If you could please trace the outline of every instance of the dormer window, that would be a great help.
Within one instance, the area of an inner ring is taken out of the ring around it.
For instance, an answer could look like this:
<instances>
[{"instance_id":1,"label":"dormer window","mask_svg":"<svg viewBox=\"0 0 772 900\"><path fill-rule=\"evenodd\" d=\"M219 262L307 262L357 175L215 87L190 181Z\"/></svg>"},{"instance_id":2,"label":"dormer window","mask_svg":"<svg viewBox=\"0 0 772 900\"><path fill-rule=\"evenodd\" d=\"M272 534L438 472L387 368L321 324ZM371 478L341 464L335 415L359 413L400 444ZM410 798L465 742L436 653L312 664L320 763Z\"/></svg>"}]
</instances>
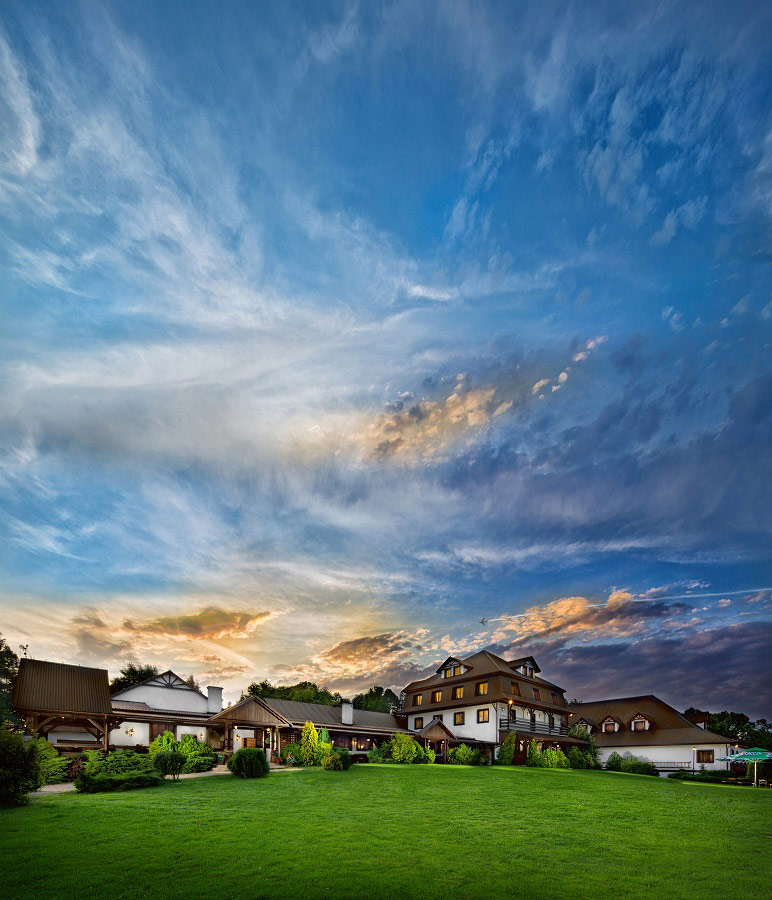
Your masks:
<instances>
[{"instance_id":1,"label":"dormer window","mask_svg":"<svg viewBox=\"0 0 772 900\"><path fill-rule=\"evenodd\" d=\"M442 673L442 678L447 678L460 675L462 674L462 666L459 664L453 664L444 669Z\"/></svg>"},{"instance_id":2,"label":"dormer window","mask_svg":"<svg viewBox=\"0 0 772 900\"><path fill-rule=\"evenodd\" d=\"M601 724L601 731L604 733L615 733L618 729L618 724L615 719L610 718L606 718Z\"/></svg>"},{"instance_id":3,"label":"dormer window","mask_svg":"<svg viewBox=\"0 0 772 900\"><path fill-rule=\"evenodd\" d=\"M592 727L585 719L581 719L576 723L579 728L583 728L588 734L592 732Z\"/></svg>"},{"instance_id":4,"label":"dormer window","mask_svg":"<svg viewBox=\"0 0 772 900\"><path fill-rule=\"evenodd\" d=\"M436 690L432 692L431 703L440 703L442 700L442 690Z\"/></svg>"},{"instance_id":5,"label":"dormer window","mask_svg":"<svg viewBox=\"0 0 772 900\"><path fill-rule=\"evenodd\" d=\"M630 726L632 731L637 732L646 731L650 726L650 722L646 717L641 714L637 714L631 721Z\"/></svg>"},{"instance_id":6,"label":"dormer window","mask_svg":"<svg viewBox=\"0 0 772 900\"><path fill-rule=\"evenodd\" d=\"M415 694L412 699L412 706L418 706L422 705L423 698L423 694Z\"/></svg>"}]
</instances>

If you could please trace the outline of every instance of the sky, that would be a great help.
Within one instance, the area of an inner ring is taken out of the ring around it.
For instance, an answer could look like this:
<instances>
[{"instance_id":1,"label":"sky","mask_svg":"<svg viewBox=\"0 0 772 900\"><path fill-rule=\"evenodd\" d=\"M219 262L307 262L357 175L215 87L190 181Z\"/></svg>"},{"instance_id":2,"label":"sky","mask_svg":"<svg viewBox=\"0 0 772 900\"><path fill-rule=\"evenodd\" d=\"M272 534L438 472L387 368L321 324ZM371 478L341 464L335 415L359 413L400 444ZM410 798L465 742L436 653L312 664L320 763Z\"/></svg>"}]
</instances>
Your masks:
<instances>
[{"instance_id":1,"label":"sky","mask_svg":"<svg viewBox=\"0 0 772 900\"><path fill-rule=\"evenodd\" d=\"M448 657L488 648L508 658L532 653L547 678L583 700L653 693L674 704L772 717L772 103L772 8L760 3L227 3L10 3L0 20L0 633L35 657L118 669L131 659L223 686L230 700L253 680L314 680L348 695L375 683L399 689Z\"/></svg>"}]
</instances>

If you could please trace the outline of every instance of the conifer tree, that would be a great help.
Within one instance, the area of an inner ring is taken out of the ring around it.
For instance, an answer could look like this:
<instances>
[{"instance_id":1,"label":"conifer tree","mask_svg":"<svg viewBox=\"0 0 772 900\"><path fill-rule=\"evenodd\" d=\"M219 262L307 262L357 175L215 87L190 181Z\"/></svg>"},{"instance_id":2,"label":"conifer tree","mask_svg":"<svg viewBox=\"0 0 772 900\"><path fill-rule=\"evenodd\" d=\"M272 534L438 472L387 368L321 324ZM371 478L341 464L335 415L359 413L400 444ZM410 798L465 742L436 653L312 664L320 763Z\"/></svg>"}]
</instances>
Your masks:
<instances>
[{"instance_id":1,"label":"conifer tree","mask_svg":"<svg viewBox=\"0 0 772 900\"><path fill-rule=\"evenodd\" d=\"M303 727L300 745L300 754L301 760L304 766L313 766L319 743L319 738L317 730L312 722L307 721Z\"/></svg>"}]
</instances>

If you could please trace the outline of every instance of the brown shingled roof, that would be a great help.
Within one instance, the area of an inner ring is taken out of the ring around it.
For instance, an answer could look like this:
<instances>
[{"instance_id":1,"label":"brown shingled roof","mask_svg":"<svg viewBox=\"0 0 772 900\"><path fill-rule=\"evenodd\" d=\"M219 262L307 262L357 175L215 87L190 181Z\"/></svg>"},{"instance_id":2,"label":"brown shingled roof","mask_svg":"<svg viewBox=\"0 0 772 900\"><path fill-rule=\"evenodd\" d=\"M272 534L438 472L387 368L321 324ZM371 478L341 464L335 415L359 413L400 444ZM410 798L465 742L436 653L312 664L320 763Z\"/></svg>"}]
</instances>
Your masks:
<instances>
[{"instance_id":1,"label":"brown shingled roof","mask_svg":"<svg viewBox=\"0 0 772 900\"><path fill-rule=\"evenodd\" d=\"M570 723L574 724L583 719L598 729L603 720L610 717L619 722L621 726L618 732L604 732L593 729L593 738L599 746L604 747L688 744L715 744L730 743L730 739L695 725L675 709L654 695L603 700L576 704L569 707ZM638 714L645 716L653 724L647 731L632 731L630 721Z\"/></svg>"},{"instance_id":2,"label":"brown shingled roof","mask_svg":"<svg viewBox=\"0 0 772 900\"><path fill-rule=\"evenodd\" d=\"M21 713L31 712L82 713L103 715L112 713L107 670L25 658L21 658L14 688L14 707Z\"/></svg>"}]
</instances>

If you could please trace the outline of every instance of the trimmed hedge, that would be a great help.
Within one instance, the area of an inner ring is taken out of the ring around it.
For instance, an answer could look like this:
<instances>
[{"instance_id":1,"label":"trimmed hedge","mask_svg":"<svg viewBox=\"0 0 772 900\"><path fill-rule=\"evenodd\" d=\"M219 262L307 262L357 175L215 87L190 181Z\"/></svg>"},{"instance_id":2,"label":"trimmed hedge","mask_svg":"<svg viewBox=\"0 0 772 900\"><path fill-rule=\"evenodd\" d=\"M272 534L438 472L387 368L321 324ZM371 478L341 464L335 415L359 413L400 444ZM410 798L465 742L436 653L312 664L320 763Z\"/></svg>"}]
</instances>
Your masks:
<instances>
[{"instance_id":1,"label":"trimmed hedge","mask_svg":"<svg viewBox=\"0 0 772 900\"><path fill-rule=\"evenodd\" d=\"M123 791L148 787L160 786L164 781L163 776L149 772L126 772L114 775L99 774L95 775L88 774L84 771L76 779L74 783L77 791L83 793L90 793Z\"/></svg>"},{"instance_id":2,"label":"trimmed hedge","mask_svg":"<svg viewBox=\"0 0 772 900\"><path fill-rule=\"evenodd\" d=\"M269 764L263 750L259 748L240 748L231 758L227 764L229 770L238 777L251 778L265 777L270 773Z\"/></svg>"},{"instance_id":3,"label":"trimmed hedge","mask_svg":"<svg viewBox=\"0 0 772 900\"><path fill-rule=\"evenodd\" d=\"M89 750L85 752L86 762L84 768L85 773L90 776L101 775L117 775L125 773L142 772L153 772L153 762L151 756L144 754L140 754L135 751L127 749L113 751L106 754L97 750Z\"/></svg>"}]
</instances>

